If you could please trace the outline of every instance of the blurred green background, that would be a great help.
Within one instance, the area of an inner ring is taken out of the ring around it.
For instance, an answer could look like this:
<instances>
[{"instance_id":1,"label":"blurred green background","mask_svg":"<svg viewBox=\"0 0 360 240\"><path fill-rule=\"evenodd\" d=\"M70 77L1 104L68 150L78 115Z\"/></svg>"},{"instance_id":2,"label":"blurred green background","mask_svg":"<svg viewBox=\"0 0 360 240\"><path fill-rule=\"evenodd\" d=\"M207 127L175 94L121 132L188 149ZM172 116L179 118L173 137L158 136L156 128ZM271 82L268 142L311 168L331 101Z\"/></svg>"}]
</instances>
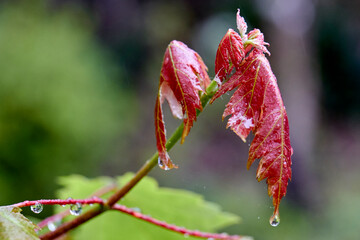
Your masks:
<instances>
[{"instance_id":1,"label":"blurred green background","mask_svg":"<svg viewBox=\"0 0 360 240\"><path fill-rule=\"evenodd\" d=\"M223 231L253 236L257 239L335 239L356 240L360 238L359 224L360 220L360 42L360 5L359 1L321 0L271 0L215 1L185 0L181 1L109 0L0 1L0 206L29 199L52 198L57 188L56 177L76 173L91 177L102 175L114 176L138 169L155 150L153 111L163 53L168 43L174 39L182 41L199 53L209 68L209 76L214 76L214 63L217 45L229 27L236 29L235 14L239 7L250 28L260 28L270 46L270 61L280 87L289 116L291 140L294 149L293 162L293 178L280 208L281 224L275 229L267 222L272 212L271 201L267 195L265 182L258 183L255 179L256 165L246 172L246 165L248 146L229 130L225 130L226 122L221 122L221 116L228 97L220 99L204 111L184 144L176 147L170 154L180 169L165 172L157 168L149 174L158 179L161 186L188 189L204 195L207 200L219 203L224 210L241 215L243 222ZM168 133L179 124L165 106ZM46 207L43 216L50 213Z\"/></svg>"}]
</instances>

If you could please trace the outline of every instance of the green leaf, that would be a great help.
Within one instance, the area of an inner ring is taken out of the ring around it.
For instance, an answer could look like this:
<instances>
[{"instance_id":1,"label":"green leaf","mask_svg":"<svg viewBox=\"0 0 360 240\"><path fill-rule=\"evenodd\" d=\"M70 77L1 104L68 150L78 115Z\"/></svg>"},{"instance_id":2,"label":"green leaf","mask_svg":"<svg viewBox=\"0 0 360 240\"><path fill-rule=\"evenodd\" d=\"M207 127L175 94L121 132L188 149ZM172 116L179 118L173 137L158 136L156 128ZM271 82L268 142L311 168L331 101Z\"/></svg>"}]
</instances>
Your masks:
<instances>
[{"instance_id":1,"label":"green leaf","mask_svg":"<svg viewBox=\"0 0 360 240\"><path fill-rule=\"evenodd\" d=\"M21 214L21 209L17 207L0 207L0 239L5 240L30 240L39 239L34 229L38 227L28 219Z\"/></svg>"},{"instance_id":2,"label":"green leaf","mask_svg":"<svg viewBox=\"0 0 360 240\"><path fill-rule=\"evenodd\" d=\"M142 181L133 188L119 203L128 207L141 209L141 212L162 221L191 229L197 229L201 231L214 232L222 228L239 222L239 217L230 213L222 212L219 206L213 203L205 201L201 195L184 190L165 188L161 188L153 178L145 177ZM174 233L127 215L119 212L110 211L90 221L75 232L77 239L143 239L147 240L158 239L184 239L182 235ZM99 187L99 182L103 182L103 185L108 184L109 180L104 178L91 180L81 177L73 175L68 177L62 177L60 182L64 187L58 193L60 198L66 198L70 196L85 198L93 192ZM121 186L125 184L134 174L128 173L123 176L117 178L117 183ZM83 185L83 190L76 185Z\"/></svg>"}]
</instances>

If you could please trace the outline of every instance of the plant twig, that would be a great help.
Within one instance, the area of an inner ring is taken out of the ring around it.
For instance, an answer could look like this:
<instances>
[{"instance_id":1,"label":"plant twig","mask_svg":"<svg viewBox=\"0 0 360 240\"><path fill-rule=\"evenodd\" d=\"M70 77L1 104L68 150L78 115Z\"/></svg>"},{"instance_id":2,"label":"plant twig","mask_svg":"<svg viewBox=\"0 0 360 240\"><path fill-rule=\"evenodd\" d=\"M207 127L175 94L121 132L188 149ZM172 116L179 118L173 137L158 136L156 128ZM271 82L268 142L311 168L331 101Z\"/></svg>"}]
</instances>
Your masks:
<instances>
[{"instance_id":1,"label":"plant twig","mask_svg":"<svg viewBox=\"0 0 360 240\"><path fill-rule=\"evenodd\" d=\"M48 223L52 222L56 222L60 221L67 216L70 215L70 211L69 209L64 211L53 215L43 220L37 224L40 228L46 227ZM108 185L101 188L97 190L89 196L89 198L98 197L100 197L105 194L115 190L117 189L117 185L114 183L112 183Z\"/></svg>"},{"instance_id":2,"label":"plant twig","mask_svg":"<svg viewBox=\"0 0 360 240\"><path fill-rule=\"evenodd\" d=\"M47 233L39 237L44 240L49 240L58 237L85 222L97 216L103 212L111 208L123 197L145 176L158 164L158 153L156 152L150 159L146 161L144 165L140 168L130 181L122 187L108 199L105 205L98 206L97 208L92 209L85 213L70 221L65 223L58 227L55 231ZM216 81L212 81L206 90L206 94L202 94L201 99L203 109L208 103L217 90L217 85ZM171 137L167 140L166 147L168 152L178 141L181 137L184 125L182 123L175 131ZM198 116L200 113L198 110Z\"/></svg>"},{"instance_id":3,"label":"plant twig","mask_svg":"<svg viewBox=\"0 0 360 240\"><path fill-rule=\"evenodd\" d=\"M182 234L185 236L191 236L199 238L213 239L232 240L239 240L241 239L246 240L244 239L248 237L244 237L236 235L229 235L225 233L217 234L218 233L213 233L201 232L197 230L191 230L171 224L166 223L166 222L155 219L149 216L145 215L130 208L128 208L122 205L116 204L112 206L112 210L117 210L130 215L136 218L143 220L147 222L158 226L166 229L172 231Z\"/></svg>"},{"instance_id":4,"label":"plant twig","mask_svg":"<svg viewBox=\"0 0 360 240\"><path fill-rule=\"evenodd\" d=\"M20 208L34 205L38 204L49 205L63 205L74 204L79 203L84 205L95 204L104 204L104 200L101 199L97 197L92 197L88 199L69 199L65 200L57 199L45 199L30 201L25 201L11 205L9 206L14 207L18 207Z\"/></svg>"},{"instance_id":5,"label":"plant twig","mask_svg":"<svg viewBox=\"0 0 360 240\"><path fill-rule=\"evenodd\" d=\"M199 238L215 239L232 240L239 240L244 238L235 234L231 236L224 233L220 234L214 233L201 232L197 230L191 230L161 221L153 218L149 216L143 214L135 210L119 204L114 204L109 210L116 210L132 216L136 218L158 226L164 228L168 230L182 234L185 236L191 236ZM22 207L31 206L40 203L46 205L55 205L74 204L78 203L85 204L96 204L105 205L105 201L99 198L91 198L89 199L67 199L69 200L51 199L53 200L46 199L34 201L26 201L16 204L10 206L17 207ZM75 223L79 225L84 222L86 218L90 217L92 218L106 210L99 208L90 211L78 218ZM38 226L41 228L45 227L49 222L55 222L59 220L59 217L63 217L58 214L48 218L41 222ZM49 232L40 238L42 239L52 239L53 232ZM64 224L64 226L68 228L74 225ZM64 212L60 214L67 213Z\"/></svg>"}]
</instances>

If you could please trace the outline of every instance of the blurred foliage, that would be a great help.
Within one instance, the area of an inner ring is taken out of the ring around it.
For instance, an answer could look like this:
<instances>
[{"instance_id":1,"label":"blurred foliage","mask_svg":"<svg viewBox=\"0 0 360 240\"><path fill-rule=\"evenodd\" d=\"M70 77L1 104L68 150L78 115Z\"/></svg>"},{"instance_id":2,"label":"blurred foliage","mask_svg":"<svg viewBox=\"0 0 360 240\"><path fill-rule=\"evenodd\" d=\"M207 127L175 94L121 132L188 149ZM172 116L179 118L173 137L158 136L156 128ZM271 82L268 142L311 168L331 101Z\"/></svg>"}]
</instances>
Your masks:
<instances>
[{"instance_id":1,"label":"blurred foliage","mask_svg":"<svg viewBox=\"0 0 360 240\"><path fill-rule=\"evenodd\" d=\"M120 201L120 204L133 208L137 208L144 214L150 215L156 219L180 226L183 226L189 229L197 229L201 231L212 232L224 227L237 223L239 219L236 215L220 211L219 205L205 201L202 196L185 190L181 190L166 188L160 188L155 179L146 176L135 188ZM125 214L116 211L104 213L105 214L94 219L74 232L75 239L148 239L183 239L184 237L178 234L139 220ZM102 186L110 185L112 180L104 177L93 179L88 179L78 175L72 175L67 177L60 177L59 182L62 187L58 192L58 197L64 199L70 196L74 198L86 198ZM116 179L116 183L120 186L124 186L134 174L128 173L123 176ZM60 212L64 210L62 206L57 206L57 211Z\"/></svg>"},{"instance_id":2,"label":"blurred foliage","mask_svg":"<svg viewBox=\"0 0 360 240\"><path fill-rule=\"evenodd\" d=\"M30 3L26 1L22 4L2 6L0 14L0 173L0 203L5 204L26 199L51 197L49 191L54 189L54 176L70 173L96 174L101 161L114 146L112 142L119 134L123 134L134 127L135 100L130 92L125 92L116 81L121 75L121 71L114 66L107 55L94 40L91 29L86 26L83 15L67 11L50 12L40 1Z\"/></svg>"}]
</instances>

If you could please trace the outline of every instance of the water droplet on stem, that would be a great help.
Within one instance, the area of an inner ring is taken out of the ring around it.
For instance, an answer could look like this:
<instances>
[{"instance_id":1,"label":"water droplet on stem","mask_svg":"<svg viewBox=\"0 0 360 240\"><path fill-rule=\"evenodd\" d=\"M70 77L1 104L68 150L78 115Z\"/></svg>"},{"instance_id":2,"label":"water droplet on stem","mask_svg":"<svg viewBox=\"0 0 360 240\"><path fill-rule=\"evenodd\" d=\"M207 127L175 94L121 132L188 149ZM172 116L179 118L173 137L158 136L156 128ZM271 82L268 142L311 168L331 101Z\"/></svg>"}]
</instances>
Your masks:
<instances>
[{"instance_id":1,"label":"water droplet on stem","mask_svg":"<svg viewBox=\"0 0 360 240\"><path fill-rule=\"evenodd\" d=\"M70 207L70 213L73 215L77 216L81 214L82 210L82 204L78 203L74 204L71 204Z\"/></svg>"},{"instance_id":2,"label":"water droplet on stem","mask_svg":"<svg viewBox=\"0 0 360 240\"><path fill-rule=\"evenodd\" d=\"M37 203L34 205L30 206L31 211L37 214L41 213L43 209L43 205L41 203Z\"/></svg>"},{"instance_id":3,"label":"water droplet on stem","mask_svg":"<svg viewBox=\"0 0 360 240\"><path fill-rule=\"evenodd\" d=\"M280 221L280 217L278 213L277 213L273 215L272 215L269 221L271 226L275 227L279 225Z\"/></svg>"}]
</instances>

